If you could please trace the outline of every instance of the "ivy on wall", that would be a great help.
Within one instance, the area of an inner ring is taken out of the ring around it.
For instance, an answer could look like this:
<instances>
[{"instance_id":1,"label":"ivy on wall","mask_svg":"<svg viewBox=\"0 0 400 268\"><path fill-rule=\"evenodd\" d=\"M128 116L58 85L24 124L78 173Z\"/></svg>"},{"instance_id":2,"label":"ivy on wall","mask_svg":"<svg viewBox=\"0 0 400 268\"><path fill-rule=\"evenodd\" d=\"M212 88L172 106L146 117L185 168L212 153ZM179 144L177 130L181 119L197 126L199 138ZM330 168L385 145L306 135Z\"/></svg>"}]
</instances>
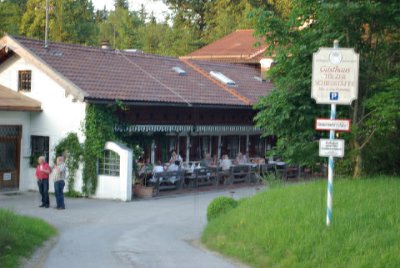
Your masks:
<instances>
[{"instance_id":1,"label":"ivy on wall","mask_svg":"<svg viewBox=\"0 0 400 268\"><path fill-rule=\"evenodd\" d=\"M111 140L115 140L114 127L117 122L115 115L114 116L117 105L109 106L93 104L88 104L86 108L86 114L85 121L83 125L83 130L86 138L84 143L83 156L84 165L83 170L83 184L82 191L85 196L89 196L95 193L97 186L97 160L102 157L105 143Z\"/></svg>"},{"instance_id":2,"label":"ivy on wall","mask_svg":"<svg viewBox=\"0 0 400 268\"><path fill-rule=\"evenodd\" d=\"M83 179L82 193L85 197L95 194L97 188L98 172L97 164L99 159L103 157L104 147L106 142L112 140L122 140L134 151L134 155L141 156L144 150L137 144L137 139L129 135L125 135L114 131L115 126L123 126L123 122L118 121L117 111L126 111L127 109L121 101L116 101L114 105L87 104L86 109L86 115L82 127L85 138L84 147L81 146L76 133L69 133L55 148L56 156L63 155L66 160L66 165L68 169L68 191L71 196L80 196L80 194L74 191L74 179L81 160L83 160L83 164L82 181Z\"/></svg>"},{"instance_id":3,"label":"ivy on wall","mask_svg":"<svg viewBox=\"0 0 400 268\"><path fill-rule=\"evenodd\" d=\"M68 172L68 178L67 176L68 184L68 191L67 195L71 196L75 196L79 195L74 189L75 178L77 170L78 170L80 161L80 157L82 156L83 150L79 141L78 137L76 133L68 133L66 137L61 140L56 146L54 150L55 150L55 157L63 156L65 160L65 164L67 168ZM56 161L54 158L54 164Z\"/></svg>"}]
</instances>

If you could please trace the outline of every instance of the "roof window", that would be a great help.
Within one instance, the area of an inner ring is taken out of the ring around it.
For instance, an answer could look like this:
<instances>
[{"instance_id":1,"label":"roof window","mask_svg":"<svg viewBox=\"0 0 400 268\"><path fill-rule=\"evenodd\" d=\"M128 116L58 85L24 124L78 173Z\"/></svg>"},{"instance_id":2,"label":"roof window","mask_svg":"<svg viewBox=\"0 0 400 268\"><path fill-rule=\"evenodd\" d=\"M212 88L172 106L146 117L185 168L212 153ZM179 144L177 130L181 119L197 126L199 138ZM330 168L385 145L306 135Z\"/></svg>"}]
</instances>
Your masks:
<instances>
[{"instance_id":1,"label":"roof window","mask_svg":"<svg viewBox=\"0 0 400 268\"><path fill-rule=\"evenodd\" d=\"M259 82L263 82L263 79L262 78L258 76L256 76L252 77Z\"/></svg>"},{"instance_id":2,"label":"roof window","mask_svg":"<svg viewBox=\"0 0 400 268\"><path fill-rule=\"evenodd\" d=\"M220 72L210 71L210 75L214 78L218 80L224 84L230 86L236 86L236 85L235 81L234 81Z\"/></svg>"},{"instance_id":3,"label":"roof window","mask_svg":"<svg viewBox=\"0 0 400 268\"><path fill-rule=\"evenodd\" d=\"M187 72L183 69L179 67L173 67L172 69L181 76L186 76L187 74Z\"/></svg>"}]
</instances>

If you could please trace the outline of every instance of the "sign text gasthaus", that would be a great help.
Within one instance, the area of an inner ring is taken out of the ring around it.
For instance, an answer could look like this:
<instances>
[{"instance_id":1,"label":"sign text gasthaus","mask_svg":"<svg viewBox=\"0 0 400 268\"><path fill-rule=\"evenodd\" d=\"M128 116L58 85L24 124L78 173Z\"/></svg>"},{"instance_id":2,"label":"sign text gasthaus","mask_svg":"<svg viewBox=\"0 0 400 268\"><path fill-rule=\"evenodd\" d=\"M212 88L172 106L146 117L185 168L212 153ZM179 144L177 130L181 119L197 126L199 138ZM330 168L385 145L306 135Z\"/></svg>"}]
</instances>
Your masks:
<instances>
[{"instance_id":1,"label":"sign text gasthaus","mask_svg":"<svg viewBox=\"0 0 400 268\"><path fill-rule=\"evenodd\" d=\"M312 90L311 96L315 99L318 104L335 104L350 105L353 100L357 99L358 93L359 56L352 48L321 48L313 54Z\"/></svg>"}]
</instances>

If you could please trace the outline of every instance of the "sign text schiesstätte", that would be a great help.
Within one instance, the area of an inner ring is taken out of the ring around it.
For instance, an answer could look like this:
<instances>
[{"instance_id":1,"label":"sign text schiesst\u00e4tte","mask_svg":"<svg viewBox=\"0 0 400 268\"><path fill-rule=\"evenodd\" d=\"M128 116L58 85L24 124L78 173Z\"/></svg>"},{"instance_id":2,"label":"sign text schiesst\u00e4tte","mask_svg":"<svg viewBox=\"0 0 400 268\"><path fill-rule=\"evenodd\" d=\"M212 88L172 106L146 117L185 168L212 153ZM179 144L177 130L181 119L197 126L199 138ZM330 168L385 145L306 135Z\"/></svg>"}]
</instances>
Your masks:
<instances>
[{"instance_id":1,"label":"sign text schiesst\u00e4tte","mask_svg":"<svg viewBox=\"0 0 400 268\"><path fill-rule=\"evenodd\" d=\"M320 48L313 56L312 89L311 97L315 99L318 104L335 104L350 105L353 100L357 99L358 93L359 54L358 54L351 48Z\"/></svg>"}]
</instances>

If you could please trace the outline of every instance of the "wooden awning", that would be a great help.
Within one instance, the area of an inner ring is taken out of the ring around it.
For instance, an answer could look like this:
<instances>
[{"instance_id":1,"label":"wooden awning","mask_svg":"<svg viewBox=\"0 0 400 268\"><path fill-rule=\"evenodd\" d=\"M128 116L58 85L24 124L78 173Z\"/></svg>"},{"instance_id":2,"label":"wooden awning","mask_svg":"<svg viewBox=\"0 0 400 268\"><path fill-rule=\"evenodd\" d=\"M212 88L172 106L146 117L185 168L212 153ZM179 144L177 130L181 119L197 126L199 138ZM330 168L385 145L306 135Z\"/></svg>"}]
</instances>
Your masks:
<instances>
[{"instance_id":1,"label":"wooden awning","mask_svg":"<svg viewBox=\"0 0 400 268\"><path fill-rule=\"evenodd\" d=\"M41 104L40 102L26 96L21 93L15 91L1 85L0 86L0 111L24 111L39 112L43 109L41 109Z\"/></svg>"}]
</instances>

